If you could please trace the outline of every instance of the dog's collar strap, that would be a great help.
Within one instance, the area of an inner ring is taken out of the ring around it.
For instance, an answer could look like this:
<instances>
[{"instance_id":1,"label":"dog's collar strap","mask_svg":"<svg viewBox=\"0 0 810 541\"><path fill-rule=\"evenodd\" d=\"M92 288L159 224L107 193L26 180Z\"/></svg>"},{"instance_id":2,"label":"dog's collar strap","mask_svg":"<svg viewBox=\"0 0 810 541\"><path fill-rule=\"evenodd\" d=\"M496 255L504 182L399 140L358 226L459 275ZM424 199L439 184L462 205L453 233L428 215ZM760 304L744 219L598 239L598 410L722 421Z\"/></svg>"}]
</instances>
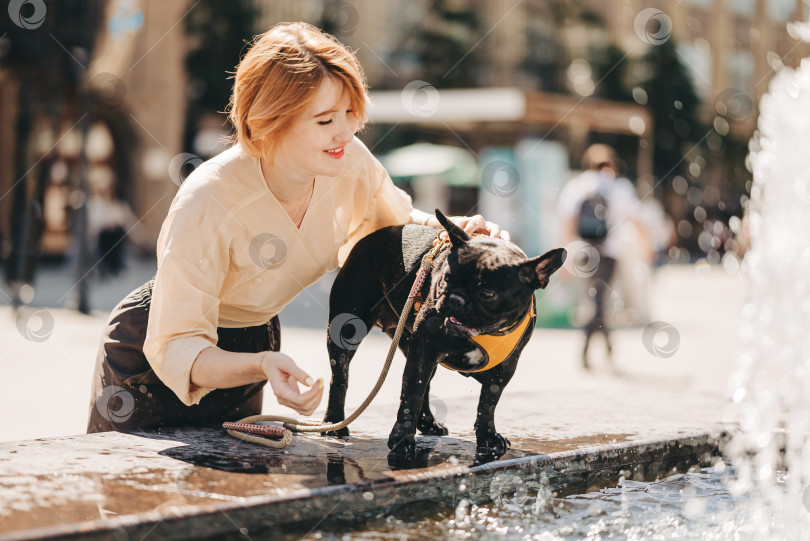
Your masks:
<instances>
[{"instance_id":1,"label":"dog's collar strap","mask_svg":"<svg viewBox=\"0 0 810 541\"><path fill-rule=\"evenodd\" d=\"M493 334L472 336L470 339L484 355L484 366L470 370L460 370L446 364L444 366L453 370L469 373L481 372L493 368L508 358L516 348L520 340L524 335L532 319L536 314L535 300L533 297L529 309L515 324Z\"/></svg>"}]
</instances>

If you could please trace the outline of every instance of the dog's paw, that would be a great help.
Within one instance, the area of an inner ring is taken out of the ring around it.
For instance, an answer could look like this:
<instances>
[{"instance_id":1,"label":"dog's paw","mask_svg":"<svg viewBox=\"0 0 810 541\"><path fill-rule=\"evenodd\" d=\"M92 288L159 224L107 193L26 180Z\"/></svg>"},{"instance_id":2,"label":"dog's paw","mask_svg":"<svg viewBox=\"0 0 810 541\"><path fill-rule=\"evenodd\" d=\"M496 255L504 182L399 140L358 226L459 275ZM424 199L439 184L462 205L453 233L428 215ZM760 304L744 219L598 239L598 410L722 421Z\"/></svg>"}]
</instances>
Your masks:
<instances>
[{"instance_id":1,"label":"dog's paw","mask_svg":"<svg viewBox=\"0 0 810 541\"><path fill-rule=\"evenodd\" d=\"M343 439L348 439L350 434L349 428L345 427L338 430L326 431L322 431L321 434L322 436L342 438ZM331 424L338 423L344 419L330 419L328 416L324 419L323 424Z\"/></svg>"},{"instance_id":2,"label":"dog's paw","mask_svg":"<svg viewBox=\"0 0 810 541\"><path fill-rule=\"evenodd\" d=\"M416 448L415 441L415 436L412 434L401 432L396 430L391 433L387 444L392 453L413 456Z\"/></svg>"},{"instance_id":3,"label":"dog's paw","mask_svg":"<svg viewBox=\"0 0 810 541\"><path fill-rule=\"evenodd\" d=\"M496 432L495 434L490 434L483 438L478 438L475 458L475 462L480 464L499 459L506 453L511 445L510 441Z\"/></svg>"},{"instance_id":4,"label":"dog's paw","mask_svg":"<svg viewBox=\"0 0 810 541\"><path fill-rule=\"evenodd\" d=\"M443 436L448 435L448 430L446 426L436 421L431 417L429 418L424 418L419 421L417 425L418 430L424 435Z\"/></svg>"},{"instance_id":5,"label":"dog's paw","mask_svg":"<svg viewBox=\"0 0 810 541\"><path fill-rule=\"evenodd\" d=\"M321 432L322 436L330 437L334 437L344 439L349 439L350 432L348 428L344 426L344 428L334 431L327 431Z\"/></svg>"}]
</instances>

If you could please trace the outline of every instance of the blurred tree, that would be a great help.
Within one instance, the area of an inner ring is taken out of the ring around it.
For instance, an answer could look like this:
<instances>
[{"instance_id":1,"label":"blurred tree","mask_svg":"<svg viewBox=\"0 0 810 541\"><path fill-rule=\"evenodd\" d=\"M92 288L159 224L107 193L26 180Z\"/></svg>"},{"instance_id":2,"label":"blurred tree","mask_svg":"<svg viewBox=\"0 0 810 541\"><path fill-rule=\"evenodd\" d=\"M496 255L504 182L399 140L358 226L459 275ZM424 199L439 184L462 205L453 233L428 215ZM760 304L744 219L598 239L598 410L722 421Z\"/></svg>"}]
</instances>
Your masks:
<instances>
[{"instance_id":1,"label":"blurred tree","mask_svg":"<svg viewBox=\"0 0 810 541\"><path fill-rule=\"evenodd\" d=\"M480 86L479 76L486 68L475 44L480 37L479 18L475 10L477 0L432 0L417 26L403 28L398 46L394 48L389 60L400 73L410 73L409 78L420 79L437 88L467 88ZM372 125L367 126L361 137L367 142L372 142L375 152L384 153L392 149L422 141L442 143L445 133L427 131L421 127L402 125L393 130L385 126ZM398 79L382 80L375 88L402 88L409 81Z\"/></svg>"},{"instance_id":2,"label":"blurred tree","mask_svg":"<svg viewBox=\"0 0 810 541\"><path fill-rule=\"evenodd\" d=\"M627 72L630 66L630 61L625 53L613 43L605 47L592 47L589 52L589 62L592 69L594 82L597 83L594 95L601 98L621 102L633 102L632 90L628 82Z\"/></svg>"},{"instance_id":3,"label":"blurred tree","mask_svg":"<svg viewBox=\"0 0 810 541\"><path fill-rule=\"evenodd\" d=\"M685 158L687 154L703 137L705 129L698 116L701 104L693 85L691 76L680 60L673 39L660 45L651 47L644 59L649 77L642 85L647 97L647 105L651 113L655 130L654 139L653 170L654 176L663 181L665 189L671 186L670 180L676 175L684 174L690 164Z\"/></svg>"},{"instance_id":4,"label":"blurred tree","mask_svg":"<svg viewBox=\"0 0 810 541\"><path fill-rule=\"evenodd\" d=\"M26 2L9 2L7 10L9 15L0 17L0 35L3 43L0 47L0 68L18 84L16 103L1 104L16 112L15 140L4 144L14 144L14 176L9 195L13 200L10 221L11 250L5 262L5 279L13 288L15 305L19 304L18 292L20 284L33 282L44 223L42 213L46 170L54 159L55 145L38 155L31 149L32 140L39 135L35 126L46 126L53 141L61 140L63 126L75 126L86 112L86 72L106 6L106 1L90 2L79 0L37 0ZM85 206L80 201L74 209L80 222Z\"/></svg>"},{"instance_id":5,"label":"blurred tree","mask_svg":"<svg viewBox=\"0 0 810 541\"><path fill-rule=\"evenodd\" d=\"M710 250L698 241L702 231L714 231L715 223L727 224L731 216L742 216L742 201L748 189L752 174L743 166L747 152L747 137L729 133L729 125L746 119L753 107L748 96L734 94L716 97L717 102L722 104L724 99L733 101L725 104L731 110L722 115L715 105L717 115L712 126L706 126L699 117L703 105L694 88L689 72L679 59L675 43L670 40L665 43L651 48L644 59L645 69L650 75L643 84L655 127L654 144L654 175L658 178L660 199L678 203L668 210L676 222L683 219L690 225L679 229L678 244L689 252L693 260L698 257L707 257L712 263L718 263L726 246ZM674 182L680 183L680 190L675 189Z\"/></svg>"},{"instance_id":6,"label":"blurred tree","mask_svg":"<svg viewBox=\"0 0 810 541\"><path fill-rule=\"evenodd\" d=\"M569 61L566 50L560 45L552 29L541 27L528 27L526 35L526 53L519 67L522 72L537 80L538 89L546 92L559 93L565 92L565 71Z\"/></svg>"},{"instance_id":7,"label":"blurred tree","mask_svg":"<svg viewBox=\"0 0 810 541\"><path fill-rule=\"evenodd\" d=\"M595 84L594 97L619 102L631 102L635 103L628 74L632 67L631 61L623 51L613 44L603 47L589 47L588 60L592 70L592 77ZM638 140L636 136L613 134L592 134L589 143L604 143L613 147L617 153L620 172L632 179L637 175L636 169L638 153Z\"/></svg>"},{"instance_id":8,"label":"blurred tree","mask_svg":"<svg viewBox=\"0 0 810 541\"><path fill-rule=\"evenodd\" d=\"M402 47L398 51L397 56L415 55L420 65L422 79L438 88L466 88L476 86L482 65L478 50L474 46L479 36L479 19L472 0L433 0L423 18L418 28L405 30Z\"/></svg>"},{"instance_id":9,"label":"blurred tree","mask_svg":"<svg viewBox=\"0 0 810 541\"><path fill-rule=\"evenodd\" d=\"M199 121L204 114L224 112L228 103L232 88L232 80L229 74L233 74L241 57L246 51L255 31L254 22L259 14L252 0L208 0L199 4L189 12L185 22L185 29L188 37L189 51L186 61L188 77L188 102L183 147L190 152L195 152L194 140L199 128ZM222 119L223 125L231 128L223 114Z\"/></svg>"}]
</instances>

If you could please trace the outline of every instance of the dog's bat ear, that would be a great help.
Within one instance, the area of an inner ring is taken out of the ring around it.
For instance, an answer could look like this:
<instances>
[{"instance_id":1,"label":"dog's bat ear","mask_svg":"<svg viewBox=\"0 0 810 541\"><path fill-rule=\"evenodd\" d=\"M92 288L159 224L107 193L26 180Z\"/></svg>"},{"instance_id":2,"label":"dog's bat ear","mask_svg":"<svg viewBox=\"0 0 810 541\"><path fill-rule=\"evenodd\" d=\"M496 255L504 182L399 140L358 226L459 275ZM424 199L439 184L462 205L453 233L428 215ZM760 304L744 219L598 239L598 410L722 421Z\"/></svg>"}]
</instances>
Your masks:
<instances>
[{"instance_id":1,"label":"dog's bat ear","mask_svg":"<svg viewBox=\"0 0 810 541\"><path fill-rule=\"evenodd\" d=\"M536 289L540 288L544 288L548 285L549 277L562 266L567 256L566 250L562 248L557 248L522 264L519 270L519 276L521 280Z\"/></svg>"},{"instance_id":2,"label":"dog's bat ear","mask_svg":"<svg viewBox=\"0 0 810 541\"><path fill-rule=\"evenodd\" d=\"M471 236L447 218L445 216L438 208L435 211L436 216L440 223L448 233L451 243L455 246L460 245L470 240Z\"/></svg>"}]
</instances>

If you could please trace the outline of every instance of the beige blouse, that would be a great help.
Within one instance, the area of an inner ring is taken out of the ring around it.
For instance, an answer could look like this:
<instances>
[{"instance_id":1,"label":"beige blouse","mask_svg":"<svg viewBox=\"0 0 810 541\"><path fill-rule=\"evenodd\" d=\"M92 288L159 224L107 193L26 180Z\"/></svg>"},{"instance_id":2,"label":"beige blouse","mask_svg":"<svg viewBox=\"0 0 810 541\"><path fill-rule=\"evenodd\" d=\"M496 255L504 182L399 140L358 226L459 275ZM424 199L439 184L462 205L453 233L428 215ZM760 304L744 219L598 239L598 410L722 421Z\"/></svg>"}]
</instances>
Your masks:
<instances>
[{"instance_id":1,"label":"beige blouse","mask_svg":"<svg viewBox=\"0 0 810 541\"><path fill-rule=\"evenodd\" d=\"M187 405L198 404L201 398L214 389L190 385L191 366L201 350L217 344L217 327L230 328L256 326L267 322L305 288L344 262L353 245L362 237L384 226L408 223L412 207L410 197L394 185L387 173L362 142L355 138L346 148L347 167L339 177L316 177L312 198L299 230L265 183L258 160L245 153L236 145L201 165L185 180L176 195L161 229L157 245L158 267L153 290L148 327L143 351L154 372Z\"/></svg>"}]
</instances>

